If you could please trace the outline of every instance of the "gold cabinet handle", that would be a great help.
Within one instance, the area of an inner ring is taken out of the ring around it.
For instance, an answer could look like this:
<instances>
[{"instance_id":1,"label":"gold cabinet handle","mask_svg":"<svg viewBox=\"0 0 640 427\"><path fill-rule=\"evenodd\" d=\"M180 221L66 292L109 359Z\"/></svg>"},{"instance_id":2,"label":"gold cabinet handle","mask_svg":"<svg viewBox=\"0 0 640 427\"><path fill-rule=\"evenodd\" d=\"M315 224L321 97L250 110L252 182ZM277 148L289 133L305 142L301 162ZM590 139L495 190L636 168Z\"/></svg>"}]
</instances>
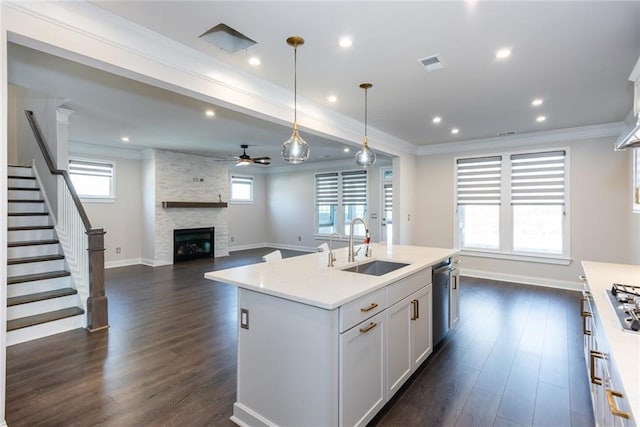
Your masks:
<instances>
[{"instance_id":1,"label":"gold cabinet handle","mask_svg":"<svg viewBox=\"0 0 640 427\"><path fill-rule=\"evenodd\" d=\"M452 287L453 289L457 289L458 277L459 276L455 275L453 277L452 275L452 280L453 284Z\"/></svg>"},{"instance_id":2,"label":"gold cabinet handle","mask_svg":"<svg viewBox=\"0 0 640 427\"><path fill-rule=\"evenodd\" d=\"M411 320L417 320L419 317L419 301L417 300L413 300L411 301L412 309L412 315Z\"/></svg>"},{"instance_id":3,"label":"gold cabinet handle","mask_svg":"<svg viewBox=\"0 0 640 427\"><path fill-rule=\"evenodd\" d=\"M587 280L587 279L586 275L579 275L578 277L580 278L578 279L584 282L588 281Z\"/></svg>"},{"instance_id":4,"label":"gold cabinet handle","mask_svg":"<svg viewBox=\"0 0 640 427\"><path fill-rule=\"evenodd\" d=\"M368 312L378 307L378 304L376 303L371 303L369 307L361 308L360 311L363 312Z\"/></svg>"},{"instance_id":5,"label":"gold cabinet handle","mask_svg":"<svg viewBox=\"0 0 640 427\"><path fill-rule=\"evenodd\" d=\"M587 319L588 317L592 317L592 313L588 312L589 311L584 310L584 303L589 299L586 297L582 297L580 300L580 312L581 316L583 319L583 334L589 336L593 333L590 332L592 331L587 329Z\"/></svg>"},{"instance_id":6,"label":"gold cabinet handle","mask_svg":"<svg viewBox=\"0 0 640 427\"><path fill-rule=\"evenodd\" d=\"M595 375L596 366L595 365L595 360L596 358L600 359L604 359L604 353L594 350L590 350L590 376L592 384L599 385L603 384L602 378Z\"/></svg>"},{"instance_id":7,"label":"gold cabinet handle","mask_svg":"<svg viewBox=\"0 0 640 427\"><path fill-rule=\"evenodd\" d=\"M632 417L629 413L622 411L618 408L616 403L615 398L624 398L624 396L621 392L610 389L606 390L608 402L610 409L611 413L616 416L626 419L630 419Z\"/></svg>"},{"instance_id":8,"label":"gold cabinet handle","mask_svg":"<svg viewBox=\"0 0 640 427\"><path fill-rule=\"evenodd\" d=\"M362 333L366 333L373 329L377 326L377 323L371 322L368 326L361 328L358 330Z\"/></svg>"}]
</instances>

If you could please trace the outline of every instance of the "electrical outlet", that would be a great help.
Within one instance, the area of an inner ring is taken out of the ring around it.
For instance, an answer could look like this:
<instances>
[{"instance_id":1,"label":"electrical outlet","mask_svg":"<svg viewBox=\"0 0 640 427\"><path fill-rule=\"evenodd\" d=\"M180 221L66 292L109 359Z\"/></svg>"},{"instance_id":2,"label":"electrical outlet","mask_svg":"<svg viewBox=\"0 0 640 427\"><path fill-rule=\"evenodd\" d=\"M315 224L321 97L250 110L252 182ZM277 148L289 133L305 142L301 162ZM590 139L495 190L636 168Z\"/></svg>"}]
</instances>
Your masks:
<instances>
[{"instance_id":1,"label":"electrical outlet","mask_svg":"<svg viewBox=\"0 0 640 427\"><path fill-rule=\"evenodd\" d=\"M298 236L298 241L301 242L302 240L302 236Z\"/></svg>"},{"instance_id":2,"label":"electrical outlet","mask_svg":"<svg viewBox=\"0 0 640 427\"><path fill-rule=\"evenodd\" d=\"M199 180L199 178L195 177L193 178L192 179L193 182L198 182Z\"/></svg>"},{"instance_id":3,"label":"electrical outlet","mask_svg":"<svg viewBox=\"0 0 640 427\"><path fill-rule=\"evenodd\" d=\"M235 240L233 236L230 238L231 243L232 242L234 242L234 240Z\"/></svg>"},{"instance_id":4,"label":"electrical outlet","mask_svg":"<svg viewBox=\"0 0 640 427\"><path fill-rule=\"evenodd\" d=\"M116 247L115 251L116 251L117 254L120 254L121 253L121 249L120 247Z\"/></svg>"}]
</instances>

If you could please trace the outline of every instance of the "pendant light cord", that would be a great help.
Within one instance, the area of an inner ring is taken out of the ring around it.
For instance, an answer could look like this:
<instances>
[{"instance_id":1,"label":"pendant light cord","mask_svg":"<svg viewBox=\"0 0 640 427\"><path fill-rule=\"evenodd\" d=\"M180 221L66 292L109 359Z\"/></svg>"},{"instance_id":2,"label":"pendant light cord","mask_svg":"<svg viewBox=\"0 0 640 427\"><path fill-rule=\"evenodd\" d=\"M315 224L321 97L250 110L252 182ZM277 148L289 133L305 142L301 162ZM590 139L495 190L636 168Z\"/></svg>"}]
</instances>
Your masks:
<instances>
[{"instance_id":1,"label":"pendant light cord","mask_svg":"<svg viewBox=\"0 0 640 427\"><path fill-rule=\"evenodd\" d=\"M365 89L365 130L364 135L366 140L367 136L367 125L368 107L367 109L368 103L368 89Z\"/></svg>"},{"instance_id":2,"label":"pendant light cord","mask_svg":"<svg viewBox=\"0 0 640 427\"><path fill-rule=\"evenodd\" d=\"M297 45L295 45L294 48L294 123L298 124L297 123Z\"/></svg>"}]
</instances>

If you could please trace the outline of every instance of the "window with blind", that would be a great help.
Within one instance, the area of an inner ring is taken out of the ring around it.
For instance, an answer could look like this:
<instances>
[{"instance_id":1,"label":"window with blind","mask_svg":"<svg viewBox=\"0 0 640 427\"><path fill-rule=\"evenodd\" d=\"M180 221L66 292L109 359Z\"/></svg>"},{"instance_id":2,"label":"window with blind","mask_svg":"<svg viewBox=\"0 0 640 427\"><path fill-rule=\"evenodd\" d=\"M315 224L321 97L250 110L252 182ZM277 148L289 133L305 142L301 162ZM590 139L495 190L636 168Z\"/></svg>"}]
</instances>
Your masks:
<instances>
[{"instance_id":1,"label":"window with blind","mask_svg":"<svg viewBox=\"0 0 640 427\"><path fill-rule=\"evenodd\" d=\"M69 159L68 172L74 187L79 196L85 198L94 198L111 199L115 198L115 162L109 161L90 160L82 159Z\"/></svg>"},{"instance_id":2,"label":"window with blind","mask_svg":"<svg viewBox=\"0 0 640 427\"><path fill-rule=\"evenodd\" d=\"M231 201L234 202L245 203L249 203L253 202L253 177L247 176L232 175L231 178L230 189L231 187Z\"/></svg>"},{"instance_id":3,"label":"window with blind","mask_svg":"<svg viewBox=\"0 0 640 427\"><path fill-rule=\"evenodd\" d=\"M367 204L367 177L366 170L337 172L315 174L316 206L316 233L321 234L329 234L342 231L343 236L349 234L349 226L353 218L360 216L366 218ZM365 236L364 227L359 223L354 229L354 236Z\"/></svg>"},{"instance_id":4,"label":"window with blind","mask_svg":"<svg viewBox=\"0 0 640 427\"><path fill-rule=\"evenodd\" d=\"M456 191L458 222L458 234L461 249L486 250L509 254L525 254L559 256L568 254L567 195L567 168L565 151L557 151L509 154L487 157L458 159L456 163Z\"/></svg>"},{"instance_id":5,"label":"window with blind","mask_svg":"<svg viewBox=\"0 0 640 427\"><path fill-rule=\"evenodd\" d=\"M387 224L392 224L393 198L393 183L383 183L383 198L385 217Z\"/></svg>"}]
</instances>

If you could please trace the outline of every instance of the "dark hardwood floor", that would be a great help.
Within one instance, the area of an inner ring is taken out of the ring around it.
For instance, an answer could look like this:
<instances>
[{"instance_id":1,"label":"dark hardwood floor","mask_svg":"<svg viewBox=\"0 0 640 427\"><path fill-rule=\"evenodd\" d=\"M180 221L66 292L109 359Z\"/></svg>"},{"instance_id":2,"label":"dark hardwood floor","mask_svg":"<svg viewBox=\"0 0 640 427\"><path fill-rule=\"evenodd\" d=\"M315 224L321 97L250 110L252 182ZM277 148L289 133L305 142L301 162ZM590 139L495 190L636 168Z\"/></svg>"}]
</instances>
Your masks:
<instances>
[{"instance_id":1,"label":"dark hardwood floor","mask_svg":"<svg viewBox=\"0 0 640 427\"><path fill-rule=\"evenodd\" d=\"M164 267L131 266L107 270L110 330L93 334L77 330L10 347L7 351L7 390L6 415L9 426L233 426L229 420L235 398L236 354L236 288L203 279L203 272L257 262L268 249L236 252L231 257L195 261ZM581 353L582 338L577 293L474 279L463 278L461 288L461 322L396 397L371 424L381 426L532 426L593 426L584 362ZM283 251L284 256L296 255L291 251Z\"/></svg>"}]
</instances>

